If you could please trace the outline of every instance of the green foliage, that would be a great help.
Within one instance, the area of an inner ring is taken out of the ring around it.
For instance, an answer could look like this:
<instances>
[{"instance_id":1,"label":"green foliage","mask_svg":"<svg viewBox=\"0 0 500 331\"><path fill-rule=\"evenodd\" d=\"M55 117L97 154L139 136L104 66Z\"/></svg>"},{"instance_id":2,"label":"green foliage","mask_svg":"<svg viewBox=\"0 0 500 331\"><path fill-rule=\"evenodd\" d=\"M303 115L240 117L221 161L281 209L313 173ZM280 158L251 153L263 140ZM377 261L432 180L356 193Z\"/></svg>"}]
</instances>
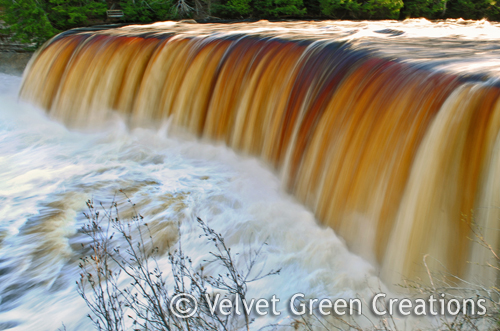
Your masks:
<instances>
[{"instance_id":1,"label":"green foliage","mask_svg":"<svg viewBox=\"0 0 500 331\"><path fill-rule=\"evenodd\" d=\"M398 18L400 9L403 7L403 0L370 0L362 5L362 12L370 18L389 18L396 19Z\"/></svg>"},{"instance_id":2,"label":"green foliage","mask_svg":"<svg viewBox=\"0 0 500 331\"><path fill-rule=\"evenodd\" d=\"M304 4L307 17L308 16L317 17L322 15L321 12L321 8L320 1L318 0L308 0L304 2Z\"/></svg>"},{"instance_id":3,"label":"green foliage","mask_svg":"<svg viewBox=\"0 0 500 331\"><path fill-rule=\"evenodd\" d=\"M321 9L323 14L334 17L339 18L377 19L382 18L398 18L400 9L403 7L403 0L370 0L366 1L358 0L320 0Z\"/></svg>"},{"instance_id":4,"label":"green foliage","mask_svg":"<svg viewBox=\"0 0 500 331\"><path fill-rule=\"evenodd\" d=\"M61 30L65 30L79 26L86 25L89 19L96 18L104 18L108 6L104 0L88 0L84 1L70 0L48 0L46 5L49 19L55 27Z\"/></svg>"},{"instance_id":5,"label":"green foliage","mask_svg":"<svg viewBox=\"0 0 500 331\"><path fill-rule=\"evenodd\" d=\"M0 7L4 7L4 12L0 18L5 21L6 27L2 28L2 32L11 35L13 40L16 41L29 44L34 44L37 48L48 39L55 35L58 31L53 27L42 7L34 0L18 0L14 1L10 0L0 0Z\"/></svg>"},{"instance_id":6,"label":"green foliage","mask_svg":"<svg viewBox=\"0 0 500 331\"><path fill-rule=\"evenodd\" d=\"M161 21L175 18L176 17L175 13L173 9L173 2L169 0L162 1L148 2L144 0L124 0L119 3L124 13L124 20L128 22L135 22L146 23L156 21Z\"/></svg>"},{"instance_id":7,"label":"green foliage","mask_svg":"<svg viewBox=\"0 0 500 331\"><path fill-rule=\"evenodd\" d=\"M0 27L0 32L11 35L13 40L38 46L58 32L80 26L116 22L116 19L109 22L106 16L106 9L120 9L125 13L121 21L139 23L149 23L194 15L199 18L210 15L222 18L268 18L312 16L320 15L343 19L390 19L416 17L424 17L429 19L444 18L452 18L500 20L500 5L494 0L304 0L254 0L0 0L0 7L5 9L0 14L0 20L5 21L5 27Z\"/></svg>"},{"instance_id":8,"label":"green foliage","mask_svg":"<svg viewBox=\"0 0 500 331\"><path fill-rule=\"evenodd\" d=\"M305 14L305 9L303 9L303 4L302 0L254 0L254 3L257 16L263 16L265 17L272 16L276 17L281 16L297 16Z\"/></svg>"},{"instance_id":9,"label":"green foliage","mask_svg":"<svg viewBox=\"0 0 500 331\"><path fill-rule=\"evenodd\" d=\"M437 18L441 16L445 8L446 0L405 0L404 3L403 14L404 18L415 17Z\"/></svg>"},{"instance_id":10,"label":"green foliage","mask_svg":"<svg viewBox=\"0 0 500 331\"><path fill-rule=\"evenodd\" d=\"M356 13L360 11L361 3L356 0L320 0L320 5L322 13L328 16L339 17L341 18L347 14L348 16L356 17Z\"/></svg>"},{"instance_id":11,"label":"green foliage","mask_svg":"<svg viewBox=\"0 0 500 331\"><path fill-rule=\"evenodd\" d=\"M500 19L500 9L495 0L449 0L447 6L448 8L446 14L447 17L470 19L478 19L487 18L491 20Z\"/></svg>"},{"instance_id":12,"label":"green foliage","mask_svg":"<svg viewBox=\"0 0 500 331\"><path fill-rule=\"evenodd\" d=\"M423 17L431 19L438 18L453 18L476 19L486 18L492 20L496 20L500 19L500 8L494 0L404 0L404 7L402 16L406 18L411 17Z\"/></svg>"},{"instance_id":13,"label":"green foliage","mask_svg":"<svg viewBox=\"0 0 500 331\"><path fill-rule=\"evenodd\" d=\"M265 18L269 17L292 16L300 16L307 13L302 0L230 0L224 3L213 5L215 15L236 18L242 18L251 16L254 17L261 17Z\"/></svg>"},{"instance_id":14,"label":"green foliage","mask_svg":"<svg viewBox=\"0 0 500 331\"><path fill-rule=\"evenodd\" d=\"M218 15L224 17L246 17L251 14L252 10L251 4L251 0L230 0L223 4L213 4L213 11Z\"/></svg>"},{"instance_id":15,"label":"green foliage","mask_svg":"<svg viewBox=\"0 0 500 331\"><path fill-rule=\"evenodd\" d=\"M320 4L321 8L323 14L334 17L339 18L350 17L359 18L361 10L363 4L356 0L320 0Z\"/></svg>"}]
</instances>

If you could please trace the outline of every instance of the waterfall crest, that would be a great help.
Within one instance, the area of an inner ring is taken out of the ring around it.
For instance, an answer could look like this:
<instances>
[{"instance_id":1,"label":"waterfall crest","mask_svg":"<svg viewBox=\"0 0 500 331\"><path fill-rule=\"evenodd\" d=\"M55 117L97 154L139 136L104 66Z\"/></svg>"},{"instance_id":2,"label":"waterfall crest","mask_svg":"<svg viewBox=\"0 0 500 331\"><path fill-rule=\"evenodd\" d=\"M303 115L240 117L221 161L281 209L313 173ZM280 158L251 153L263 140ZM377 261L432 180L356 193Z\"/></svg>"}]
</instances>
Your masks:
<instances>
[{"instance_id":1,"label":"waterfall crest","mask_svg":"<svg viewBox=\"0 0 500 331\"><path fill-rule=\"evenodd\" d=\"M320 221L334 229L347 243L352 250L380 266L386 279L425 277L422 259L427 253L434 258L428 262L430 267L446 266L448 272L461 276L481 276L469 269L469 260L487 261L487 253L472 244L470 221L463 218L479 209L474 222L489 229L499 227L499 174L498 134L500 127L499 85L482 81L484 76L462 74L387 56L354 40L326 38L322 35L299 36L282 30L260 31L258 23L248 32L245 25L229 32L230 25L191 29L189 24L166 23L98 31L75 31L57 36L36 53L25 73L20 97L45 109L52 116L72 126L87 125L100 120L100 114L111 109L128 118L131 126L149 126L171 117L173 123L201 137L224 142L236 150L259 157L278 171L286 189L312 210ZM498 235L488 233L490 244L497 245Z\"/></svg>"}]
</instances>

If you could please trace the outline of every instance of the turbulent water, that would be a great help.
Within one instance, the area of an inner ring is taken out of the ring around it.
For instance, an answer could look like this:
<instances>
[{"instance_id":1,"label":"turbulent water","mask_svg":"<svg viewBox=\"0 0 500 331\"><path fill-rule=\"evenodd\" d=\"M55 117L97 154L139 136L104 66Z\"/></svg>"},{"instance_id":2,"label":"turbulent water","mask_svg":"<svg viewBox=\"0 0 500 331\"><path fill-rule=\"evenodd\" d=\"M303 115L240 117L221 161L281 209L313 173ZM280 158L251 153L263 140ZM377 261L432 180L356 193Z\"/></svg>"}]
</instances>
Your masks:
<instances>
[{"instance_id":1,"label":"turbulent water","mask_svg":"<svg viewBox=\"0 0 500 331\"><path fill-rule=\"evenodd\" d=\"M57 36L37 53L26 72L20 97L46 109L52 117L74 127L101 125L110 109L121 115L130 127L153 127L170 117L173 124L203 138L224 142L235 150L259 157L278 172L285 188L309 208L320 221L331 227L344 239L352 250L380 267L385 280L400 282L402 278L427 277L421 259L429 253L431 269L442 268L461 277L491 279L489 273L470 267L467 261L486 262L491 255L472 246L470 238L471 211L476 211L476 222L485 228L495 228L500 214L492 206L499 202L495 187L498 180L496 142L500 126L498 68L500 26L484 21L452 21L431 23L422 19L400 22L297 22L271 23L264 21L248 24L193 24L169 22L104 30L75 30ZM495 246L499 239L489 230L487 241Z\"/></svg>"},{"instance_id":2,"label":"turbulent water","mask_svg":"<svg viewBox=\"0 0 500 331\"><path fill-rule=\"evenodd\" d=\"M194 221L199 216L223 234L235 249L258 247L266 240L266 266L283 269L281 275L264 279L251 288L250 297L288 297L299 291L313 297L370 298L376 288L386 289L377 276L381 271L386 282L401 282L401 276L422 276L422 256L430 252L432 268L443 264L452 272L466 277L488 279L489 273L465 263L469 260L485 262L488 254L470 245L470 227L462 218L473 210L489 241L496 246L499 210L500 196L498 140L500 112L498 79L500 26L486 21L453 21L434 23L419 19L401 22L304 22L221 25L198 25L170 22L100 31L80 30L62 34L37 53L24 76L20 96L35 107L15 100L21 78L1 75L0 185L1 207L0 240L0 328L14 327L21 330L52 330L65 325L70 329L89 330L85 304L76 294L77 264L86 236L80 233L87 198L109 203L118 190L125 190L154 229L155 241L166 247L180 230L186 252L201 261L208 254ZM259 319L254 327L269 323L269 319ZM271 322L286 322L286 316Z\"/></svg>"},{"instance_id":3,"label":"turbulent water","mask_svg":"<svg viewBox=\"0 0 500 331\"><path fill-rule=\"evenodd\" d=\"M111 120L100 133L81 133L68 130L62 125L47 118L43 111L17 102L17 91L20 81L19 77L0 75L0 151L1 242L0 251L0 329L29 330L55 330L64 324L68 330L90 330L85 303L77 295L75 282L78 278L77 261L82 255L80 243L87 241L86 236L78 232L84 221L83 213L87 199L108 202L119 189L125 190L151 224L156 242L160 244L176 238L176 223L180 219L184 250L198 261L207 258L208 250L195 225L195 217L200 217L223 234L234 249L244 252L267 241L266 268L283 268L282 274L260 281L250 288L250 295L256 298L267 297L272 293L283 299L301 291L312 296L347 297L370 297L372 292L368 285L378 289L380 284L372 267L365 261L349 252L332 230L318 225L312 213L280 191L280 182L274 174L254 159L239 156L226 147L202 143L188 137L180 138L170 136L167 124L160 130L137 129L129 131L120 119ZM256 326L267 322L259 319Z\"/></svg>"}]
</instances>

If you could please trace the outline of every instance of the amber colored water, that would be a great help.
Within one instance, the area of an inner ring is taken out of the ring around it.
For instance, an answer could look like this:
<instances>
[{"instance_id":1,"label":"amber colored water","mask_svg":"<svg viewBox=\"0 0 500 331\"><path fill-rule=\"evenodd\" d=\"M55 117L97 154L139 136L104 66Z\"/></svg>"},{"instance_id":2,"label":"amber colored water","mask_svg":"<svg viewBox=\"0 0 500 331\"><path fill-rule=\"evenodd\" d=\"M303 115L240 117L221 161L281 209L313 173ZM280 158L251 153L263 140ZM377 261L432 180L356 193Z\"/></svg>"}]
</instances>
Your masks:
<instances>
[{"instance_id":1,"label":"amber colored water","mask_svg":"<svg viewBox=\"0 0 500 331\"><path fill-rule=\"evenodd\" d=\"M363 23L272 23L201 25L168 23L93 32L81 31L59 36L39 50L25 73L20 97L45 109L54 117L73 127L89 126L102 121L103 115L112 110L122 115L131 127L155 127L167 119L201 138L223 142L238 151L258 157L273 168L281 177L284 188L314 212L318 220L335 230L347 243L349 248L380 267L384 279L390 282L405 278L426 277L422 258L429 254L428 264L432 269L445 268L449 273L465 277L489 277L487 272L475 268L468 261L487 262L488 252L472 244L471 219L485 229L499 227L500 173L499 169L500 89L495 79L497 67L486 61L498 52L488 33L476 37L477 23L450 22L448 26L469 29L462 37L452 35L429 36L414 23L385 23L401 30L363 30ZM499 237L487 229L486 238L495 247ZM426 22L429 31L436 27Z\"/></svg>"}]
</instances>

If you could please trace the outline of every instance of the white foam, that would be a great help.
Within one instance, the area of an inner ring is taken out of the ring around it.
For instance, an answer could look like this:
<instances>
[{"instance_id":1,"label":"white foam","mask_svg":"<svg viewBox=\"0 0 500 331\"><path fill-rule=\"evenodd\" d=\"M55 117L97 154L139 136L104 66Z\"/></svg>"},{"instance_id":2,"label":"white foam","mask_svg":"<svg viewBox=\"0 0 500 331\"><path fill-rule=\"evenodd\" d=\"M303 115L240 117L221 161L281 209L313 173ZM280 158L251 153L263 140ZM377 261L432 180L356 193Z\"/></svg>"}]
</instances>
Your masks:
<instances>
[{"instance_id":1,"label":"white foam","mask_svg":"<svg viewBox=\"0 0 500 331\"><path fill-rule=\"evenodd\" d=\"M379 283L374 268L358 256L353 255L331 229L320 226L309 211L281 191L278 177L253 158L239 156L228 148L194 140L165 136L166 129L157 131L139 129L129 132L122 123L114 123L100 133L81 133L69 131L60 124L50 120L39 110L18 102L11 86L19 85L19 78L0 74L0 156L0 213L1 217L0 232L4 238L0 248L0 266L11 269L0 278L0 292L3 297L14 294L19 295L0 308L0 323L16 323L15 330L36 330L57 329L64 323L69 330L90 330L91 326L86 316L87 308L76 292L75 281L78 277L76 266L78 255L71 247L83 239L77 233L83 219L82 215L87 197L107 201L119 189L135 188L132 198L140 207L140 212L158 223L158 231L172 219L182 218L183 247L197 262L208 257L209 247L199 239L194 219L197 215L222 233L234 250L245 251L267 241L266 263L269 268L282 268L282 274L262 280L250 287L249 296L257 298L275 295L284 300L299 291L313 297L371 297L371 285ZM151 213L161 205L167 195L180 196L183 207L180 212L173 205L159 212ZM269 319L258 319L254 328L268 323Z\"/></svg>"}]
</instances>

